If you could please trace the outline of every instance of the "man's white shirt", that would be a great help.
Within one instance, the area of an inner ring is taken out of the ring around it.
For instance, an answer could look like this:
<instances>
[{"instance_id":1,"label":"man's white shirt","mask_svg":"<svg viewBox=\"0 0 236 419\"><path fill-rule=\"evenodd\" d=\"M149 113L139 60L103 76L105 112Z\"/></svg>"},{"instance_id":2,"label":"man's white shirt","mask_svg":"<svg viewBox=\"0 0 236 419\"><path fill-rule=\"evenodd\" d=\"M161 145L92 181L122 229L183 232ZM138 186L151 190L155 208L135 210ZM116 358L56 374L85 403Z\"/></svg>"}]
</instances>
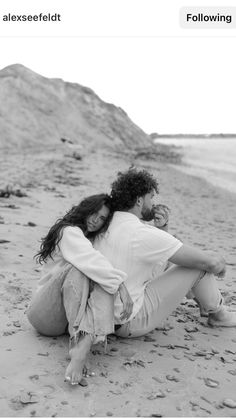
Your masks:
<instances>
[{"instance_id":1,"label":"man's white shirt","mask_svg":"<svg viewBox=\"0 0 236 419\"><path fill-rule=\"evenodd\" d=\"M177 251L184 244L168 233L150 225L142 223L136 215L126 212L116 211L110 225L106 233L95 240L94 247L102 253L111 263L116 268L126 272L128 276L125 282L127 288L134 303L133 312L129 319L132 319L140 309L143 303L145 286L151 281L157 278L164 271L167 262ZM117 293L115 300L115 323L120 324L125 322L120 320L120 316L123 306Z\"/></svg>"}]
</instances>

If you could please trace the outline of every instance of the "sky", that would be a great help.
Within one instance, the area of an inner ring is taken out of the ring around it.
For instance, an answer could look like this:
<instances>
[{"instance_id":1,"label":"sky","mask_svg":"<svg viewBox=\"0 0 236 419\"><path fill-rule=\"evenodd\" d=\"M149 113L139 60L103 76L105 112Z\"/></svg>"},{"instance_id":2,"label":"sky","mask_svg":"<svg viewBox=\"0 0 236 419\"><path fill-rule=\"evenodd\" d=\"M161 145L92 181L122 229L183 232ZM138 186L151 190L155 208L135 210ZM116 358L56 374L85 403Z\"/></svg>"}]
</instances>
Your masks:
<instances>
[{"instance_id":1,"label":"sky","mask_svg":"<svg viewBox=\"0 0 236 419\"><path fill-rule=\"evenodd\" d=\"M117 9L106 9L106 0L96 0L100 6L92 13L87 9L83 20L80 14L80 21L84 24L72 36L68 26L63 27L62 36L58 33L54 36L48 32L30 36L18 37L19 33L11 26L11 36L4 36L3 25L0 29L1 53L0 58L0 69L17 62L46 77L59 78L90 87L105 101L116 105L125 110L131 119L147 133L236 133L235 103L236 91L236 62L235 58L236 30L227 37L225 31L221 36L214 36L205 31L187 35L181 33L179 27L171 31L161 27L161 17L159 12L160 25L156 27L153 18L153 9L149 11L147 5L154 5L153 0L137 0L140 21L130 10L130 16L134 16L133 21L127 18L123 23L120 15L113 29L111 23L116 11L122 12L115 0L109 0ZM26 0L22 1L25 6L24 11L30 10ZM76 31L77 22L73 20L71 26ZM177 14L176 4L181 5L180 0L175 0L175 10ZM85 1L78 0L77 5L85 5ZM83 9L73 9L68 19L72 18L73 12ZM0 7L0 15L8 9ZM19 1L17 8L11 10L19 13ZM8 0L8 4L16 5L13 0ZM173 6L172 0L167 1ZM141 13L147 13L141 18ZM105 17L108 11L109 19ZM131 4L131 0L125 0ZM87 21L90 26L86 26Z\"/></svg>"}]
</instances>

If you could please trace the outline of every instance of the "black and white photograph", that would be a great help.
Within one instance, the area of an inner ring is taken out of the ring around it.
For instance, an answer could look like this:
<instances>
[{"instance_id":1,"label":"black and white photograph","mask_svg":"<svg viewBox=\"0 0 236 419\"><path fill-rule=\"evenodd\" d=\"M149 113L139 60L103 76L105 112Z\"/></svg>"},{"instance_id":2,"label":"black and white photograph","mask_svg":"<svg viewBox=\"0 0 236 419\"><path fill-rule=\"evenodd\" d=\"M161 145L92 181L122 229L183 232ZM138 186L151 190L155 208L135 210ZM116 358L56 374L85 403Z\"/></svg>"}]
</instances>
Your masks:
<instances>
[{"instance_id":1,"label":"black and white photograph","mask_svg":"<svg viewBox=\"0 0 236 419\"><path fill-rule=\"evenodd\" d=\"M184 3L179 0L86 0L57 1L2 0L0 7L0 271L0 417L236 417L236 135L235 103L236 92L235 30L236 8L221 8L222 4L209 0L208 9L198 0ZM184 16L193 16L190 27L184 25Z\"/></svg>"}]
</instances>

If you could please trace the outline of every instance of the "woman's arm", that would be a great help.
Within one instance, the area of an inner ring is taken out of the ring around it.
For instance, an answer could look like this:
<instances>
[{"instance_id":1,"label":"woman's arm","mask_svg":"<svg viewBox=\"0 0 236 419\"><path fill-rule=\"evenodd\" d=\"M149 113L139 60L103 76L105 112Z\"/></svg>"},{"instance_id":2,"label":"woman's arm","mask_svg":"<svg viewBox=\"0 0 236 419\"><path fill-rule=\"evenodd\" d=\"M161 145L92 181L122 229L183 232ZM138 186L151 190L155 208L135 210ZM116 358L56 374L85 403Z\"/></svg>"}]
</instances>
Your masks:
<instances>
[{"instance_id":1,"label":"woman's arm","mask_svg":"<svg viewBox=\"0 0 236 419\"><path fill-rule=\"evenodd\" d=\"M64 259L93 281L97 283L106 291L111 294L115 294L119 288L120 284L126 280L127 276L124 272L114 268L106 258L98 251L94 249L91 243L84 235L80 228L71 226L64 228L61 240L59 243L59 248Z\"/></svg>"}]
</instances>

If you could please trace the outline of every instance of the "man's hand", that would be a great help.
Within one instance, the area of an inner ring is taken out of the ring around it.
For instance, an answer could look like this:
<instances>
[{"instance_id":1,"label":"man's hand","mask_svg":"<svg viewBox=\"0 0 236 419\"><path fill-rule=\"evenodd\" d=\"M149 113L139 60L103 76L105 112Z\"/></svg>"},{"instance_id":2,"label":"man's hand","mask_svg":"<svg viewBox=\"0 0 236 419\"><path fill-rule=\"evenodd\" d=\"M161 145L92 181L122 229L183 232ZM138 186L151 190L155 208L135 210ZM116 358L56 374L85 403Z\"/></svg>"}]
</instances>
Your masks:
<instances>
[{"instance_id":1,"label":"man's hand","mask_svg":"<svg viewBox=\"0 0 236 419\"><path fill-rule=\"evenodd\" d=\"M162 204L158 204L158 205L153 206L154 220L154 226L161 229L167 226L168 224L169 218L169 214L170 210L167 205Z\"/></svg>"},{"instance_id":2,"label":"man's hand","mask_svg":"<svg viewBox=\"0 0 236 419\"><path fill-rule=\"evenodd\" d=\"M213 254L212 271L212 273L216 276L220 278L224 278L226 273L226 262L224 258L222 256L216 255Z\"/></svg>"},{"instance_id":3,"label":"man's hand","mask_svg":"<svg viewBox=\"0 0 236 419\"><path fill-rule=\"evenodd\" d=\"M122 283L119 287L118 291L119 291L121 302L122 300L123 306L123 310L121 313L121 320L128 320L128 319L132 313L133 307L133 302L127 289L124 283Z\"/></svg>"}]
</instances>

